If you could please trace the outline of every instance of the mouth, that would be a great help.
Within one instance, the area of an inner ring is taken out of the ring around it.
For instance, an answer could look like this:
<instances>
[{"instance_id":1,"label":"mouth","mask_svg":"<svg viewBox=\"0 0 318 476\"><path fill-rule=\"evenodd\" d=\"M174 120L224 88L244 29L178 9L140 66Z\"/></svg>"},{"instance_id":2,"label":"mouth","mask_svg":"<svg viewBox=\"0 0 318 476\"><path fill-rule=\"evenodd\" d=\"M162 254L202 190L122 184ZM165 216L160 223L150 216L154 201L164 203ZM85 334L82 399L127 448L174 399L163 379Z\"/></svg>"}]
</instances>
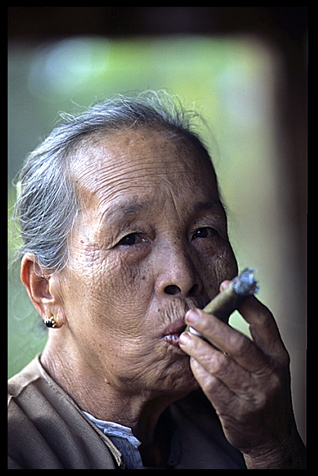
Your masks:
<instances>
[{"instance_id":1,"label":"mouth","mask_svg":"<svg viewBox=\"0 0 318 476\"><path fill-rule=\"evenodd\" d=\"M169 344L178 347L179 338L181 334L185 329L186 325L183 318L172 323L164 330L162 339Z\"/></svg>"}]
</instances>

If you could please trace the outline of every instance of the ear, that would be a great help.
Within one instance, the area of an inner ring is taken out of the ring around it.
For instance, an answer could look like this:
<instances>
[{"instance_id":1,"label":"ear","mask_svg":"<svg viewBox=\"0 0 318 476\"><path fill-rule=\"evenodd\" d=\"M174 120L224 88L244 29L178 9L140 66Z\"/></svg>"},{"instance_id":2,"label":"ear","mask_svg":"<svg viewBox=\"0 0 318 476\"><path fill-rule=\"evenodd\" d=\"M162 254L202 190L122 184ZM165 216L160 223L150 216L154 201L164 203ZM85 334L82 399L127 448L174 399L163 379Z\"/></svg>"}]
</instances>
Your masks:
<instances>
[{"instance_id":1,"label":"ear","mask_svg":"<svg viewBox=\"0 0 318 476\"><path fill-rule=\"evenodd\" d=\"M56 296L52 292L52 275L43 273L43 268L39 265L37 257L31 253L26 253L22 259L20 276L21 280L25 287L33 304L44 321L49 317L58 314L60 307Z\"/></svg>"}]
</instances>

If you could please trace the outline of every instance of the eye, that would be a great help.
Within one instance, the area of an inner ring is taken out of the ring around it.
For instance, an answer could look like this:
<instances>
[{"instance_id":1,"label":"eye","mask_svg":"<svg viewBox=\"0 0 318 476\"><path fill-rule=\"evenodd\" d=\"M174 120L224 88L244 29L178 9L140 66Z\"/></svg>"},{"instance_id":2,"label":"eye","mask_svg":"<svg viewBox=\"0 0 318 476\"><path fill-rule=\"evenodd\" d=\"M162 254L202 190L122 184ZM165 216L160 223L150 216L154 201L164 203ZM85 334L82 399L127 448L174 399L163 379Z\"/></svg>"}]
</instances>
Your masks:
<instances>
[{"instance_id":1,"label":"eye","mask_svg":"<svg viewBox=\"0 0 318 476\"><path fill-rule=\"evenodd\" d=\"M135 245L140 243L143 241L145 241L141 236L136 233L131 233L122 238L118 243L118 245L129 246Z\"/></svg>"},{"instance_id":2,"label":"eye","mask_svg":"<svg viewBox=\"0 0 318 476\"><path fill-rule=\"evenodd\" d=\"M194 239L201 238L210 238L216 234L217 234L216 230L210 227L204 227L197 229L192 238Z\"/></svg>"}]
</instances>

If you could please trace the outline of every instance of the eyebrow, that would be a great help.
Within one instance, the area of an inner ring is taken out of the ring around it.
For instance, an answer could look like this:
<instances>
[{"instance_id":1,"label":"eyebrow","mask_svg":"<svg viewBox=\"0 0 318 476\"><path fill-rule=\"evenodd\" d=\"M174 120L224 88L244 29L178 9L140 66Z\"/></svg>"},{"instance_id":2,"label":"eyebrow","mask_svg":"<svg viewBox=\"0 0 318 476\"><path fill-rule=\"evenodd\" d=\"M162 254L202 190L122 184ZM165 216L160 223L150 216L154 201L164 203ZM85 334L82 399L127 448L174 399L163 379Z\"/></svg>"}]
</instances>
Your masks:
<instances>
[{"instance_id":1,"label":"eyebrow","mask_svg":"<svg viewBox=\"0 0 318 476\"><path fill-rule=\"evenodd\" d=\"M133 201L130 199L126 200L121 200L119 203L115 204L103 214L105 220L118 223L124 220L132 221L139 215L148 210L153 205L153 201ZM198 213L206 211L212 211L219 212L224 209L221 202L219 199L212 199L214 200L202 201L196 202L193 207L193 213Z\"/></svg>"},{"instance_id":2,"label":"eyebrow","mask_svg":"<svg viewBox=\"0 0 318 476\"><path fill-rule=\"evenodd\" d=\"M116 222L124 219L127 220L132 220L142 213L144 211L150 208L152 202L146 201L141 202L136 200L137 201L127 200L123 200L116 204L115 204L103 214L106 221L111 220L109 221Z\"/></svg>"},{"instance_id":3,"label":"eyebrow","mask_svg":"<svg viewBox=\"0 0 318 476\"><path fill-rule=\"evenodd\" d=\"M213 200L201 202L197 202L194 207L194 210L199 212L200 211L209 211L211 210L223 208L223 206L220 200L218 199L213 199Z\"/></svg>"}]
</instances>

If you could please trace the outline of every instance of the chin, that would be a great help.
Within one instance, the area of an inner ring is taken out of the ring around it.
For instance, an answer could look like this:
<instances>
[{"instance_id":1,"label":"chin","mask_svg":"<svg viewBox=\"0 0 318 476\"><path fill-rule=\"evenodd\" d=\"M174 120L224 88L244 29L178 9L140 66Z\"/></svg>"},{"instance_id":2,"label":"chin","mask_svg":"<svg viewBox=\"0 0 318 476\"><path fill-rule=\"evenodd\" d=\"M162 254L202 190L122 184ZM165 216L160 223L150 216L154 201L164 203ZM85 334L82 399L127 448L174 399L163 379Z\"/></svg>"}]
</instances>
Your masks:
<instances>
[{"instance_id":1,"label":"chin","mask_svg":"<svg viewBox=\"0 0 318 476\"><path fill-rule=\"evenodd\" d=\"M152 352L152 358L138 359L138 369L135 368L127 379L127 373L123 378L123 383L126 393L139 394L149 394L153 397L171 397L173 400L182 398L199 387L197 382L193 375L190 365L190 357L179 348L165 344L164 346L160 345L160 352ZM139 367L141 362L143 363L142 368Z\"/></svg>"},{"instance_id":2,"label":"chin","mask_svg":"<svg viewBox=\"0 0 318 476\"><path fill-rule=\"evenodd\" d=\"M163 371L162 376L156 383L157 390L162 393L174 395L181 395L179 398L186 395L199 387L198 383L192 373L190 366L190 358L183 353L183 356L182 356L170 363L169 367Z\"/></svg>"}]
</instances>

